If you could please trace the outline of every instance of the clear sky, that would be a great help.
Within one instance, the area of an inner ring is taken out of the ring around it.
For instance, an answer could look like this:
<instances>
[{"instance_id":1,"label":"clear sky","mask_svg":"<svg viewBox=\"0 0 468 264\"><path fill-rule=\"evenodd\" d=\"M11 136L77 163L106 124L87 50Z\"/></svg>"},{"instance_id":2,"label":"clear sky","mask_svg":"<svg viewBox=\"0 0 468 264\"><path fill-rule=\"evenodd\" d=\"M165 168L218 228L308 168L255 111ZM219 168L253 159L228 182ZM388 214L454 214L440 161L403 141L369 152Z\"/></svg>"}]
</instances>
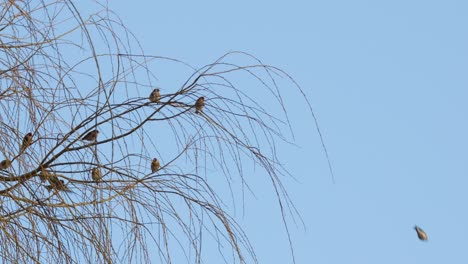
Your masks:
<instances>
[{"instance_id":1,"label":"clear sky","mask_svg":"<svg viewBox=\"0 0 468 264\"><path fill-rule=\"evenodd\" d=\"M281 151L284 163L298 181L285 178L285 183L305 222L305 231L300 225L291 227L297 263L390 263L468 263L468 209L468 136L468 28L468 1L441 1L423 0L366 1L360 0L304 1L245 1L155 1L112 1L110 5L139 39L146 53L177 58L198 66L207 64L228 51L239 50L252 53L266 63L280 67L292 75L309 96L319 121L335 172L336 184L332 184L323 151L312 121L302 104L289 104L298 147L285 146ZM287 240L280 219L279 211L270 186L255 185L258 189L257 198L247 197L246 216L236 215L249 236L261 263L291 263ZM430 235L427 243L418 241L413 228L417 223Z\"/></svg>"}]
</instances>

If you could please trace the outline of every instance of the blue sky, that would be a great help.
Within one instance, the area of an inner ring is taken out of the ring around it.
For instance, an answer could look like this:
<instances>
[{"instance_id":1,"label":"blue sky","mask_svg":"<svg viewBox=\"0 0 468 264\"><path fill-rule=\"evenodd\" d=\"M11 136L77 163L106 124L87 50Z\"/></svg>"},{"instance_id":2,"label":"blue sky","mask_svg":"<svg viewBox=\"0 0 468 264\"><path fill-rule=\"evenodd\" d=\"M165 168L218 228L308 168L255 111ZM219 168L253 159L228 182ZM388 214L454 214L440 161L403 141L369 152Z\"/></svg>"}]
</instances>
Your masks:
<instances>
[{"instance_id":1,"label":"blue sky","mask_svg":"<svg viewBox=\"0 0 468 264\"><path fill-rule=\"evenodd\" d=\"M239 50L251 53L267 63L281 68L293 76L309 96L320 124L335 171L336 184L332 184L318 136L305 106L293 103L289 104L298 147L280 145L284 163L297 180L284 179L291 196L303 217L306 228L291 226L297 263L467 263L468 214L466 208L468 179L467 150L468 47L467 18L468 2L464 1L254 1L145 1L138 3L115 1L110 4L140 41L146 53L176 58L197 66L208 64L228 51ZM253 183L258 189L257 198L248 197L245 216L236 215L249 236L261 263L291 263L286 236L280 220L279 210L270 188L254 178ZM412 227L419 224L430 235L427 243L419 242Z\"/></svg>"}]
</instances>

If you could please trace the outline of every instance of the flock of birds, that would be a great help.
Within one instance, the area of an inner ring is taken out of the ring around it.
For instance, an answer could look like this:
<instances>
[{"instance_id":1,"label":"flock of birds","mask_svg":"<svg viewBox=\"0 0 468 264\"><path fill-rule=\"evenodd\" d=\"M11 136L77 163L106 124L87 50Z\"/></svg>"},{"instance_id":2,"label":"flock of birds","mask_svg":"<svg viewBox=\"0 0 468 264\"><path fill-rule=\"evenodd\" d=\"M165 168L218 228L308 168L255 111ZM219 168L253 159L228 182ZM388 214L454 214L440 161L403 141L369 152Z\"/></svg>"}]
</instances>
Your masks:
<instances>
[{"instance_id":1,"label":"flock of birds","mask_svg":"<svg viewBox=\"0 0 468 264\"><path fill-rule=\"evenodd\" d=\"M41 171L38 175L42 183L48 181L49 185L43 185L49 192L53 190L60 191L71 192L64 181L58 178L61 175L47 171L42 165L40 168ZM24 152L33 142L33 133L27 133L24 137L22 143L20 147L20 153ZM205 105L205 98L202 96L197 99L193 107L195 107L195 113L200 114L203 109ZM98 130L93 130L80 139L82 140L92 142L96 142L99 132ZM151 93L149 97L150 102L155 103L159 103L161 98L160 90L156 87ZM91 170L91 179L95 182L99 182L103 177L102 173L98 167L96 167ZM150 167L152 173L156 173L161 167L159 160L156 158L154 158L151 163ZM0 162L0 170L5 170L11 166L11 162L8 158Z\"/></svg>"},{"instance_id":2,"label":"flock of birds","mask_svg":"<svg viewBox=\"0 0 468 264\"><path fill-rule=\"evenodd\" d=\"M38 175L42 182L46 181L50 184L44 186L49 192L53 190L62 191L70 191L69 189L63 180L59 179L57 174L53 174L41 167L41 171ZM27 133L24 137L22 143L20 147L20 152L24 151L32 144L33 140L33 133ZM84 136L81 140L93 142L96 141L98 136L99 132L98 130L93 130ZM205 98L202 96L197 99L194 106L195 108L195 113L200 114L200 113L205 105ZM99 168L96 167L91 170L91 177L93 181L98 182L102 179L103 176ZM161 98L160 90L156 88L151 93L149 97L150 102L159 103ZM422 241L427 241L428 237L424 230L417 226L413 227L416 231L418 238ZM154 158L151 163L150 167L152 172L153 173L157 172L161 166L159 160L156 158ZM11 162L8 158L0 162L0 170L5 170L11 166Z\"/></svg>"}]
</instances>

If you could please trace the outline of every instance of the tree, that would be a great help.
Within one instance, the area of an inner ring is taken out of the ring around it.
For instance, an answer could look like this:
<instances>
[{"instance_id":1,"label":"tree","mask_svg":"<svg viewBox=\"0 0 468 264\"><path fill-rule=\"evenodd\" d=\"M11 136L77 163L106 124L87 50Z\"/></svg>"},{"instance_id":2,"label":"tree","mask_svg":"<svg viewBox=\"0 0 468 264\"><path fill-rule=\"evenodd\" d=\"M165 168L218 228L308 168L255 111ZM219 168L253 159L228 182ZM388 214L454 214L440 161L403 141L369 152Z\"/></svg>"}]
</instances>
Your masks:
<instances>
[{"instance_id":1,"label":"tree","mask_svg":"<svg viewBox=\"0 0 468 264\"><path fill-rule=\"evenodd\" d=\"M121 20L100 1L35 1L11 0L3 2L0 17L1 55L0 128L1 150L5 160L0 171L3 186L1 190L0 235L3 241L0 251L3 261L27 263L121 263L150 263L156 256L162 263L201 262L206 245L213 242L227 263L256 261L254 251L242 229L229 214L224 195L225 190L234 202L239 199L238 192L251 192L245 170L251 166L263 167L276 191L286 228L285 214L298 215L280 179L288 173L276 156L276 141L289 141L283 130L291 129L279 82L286 82L310 105L300 88L288 74L278 68L264 64L253 56L242 52L230 52L212 63L196 68L175 59L147 55L139 48L139 44ZM160 88L160 97L150 96L156 87L157 71L155 64L170 64L180 67L180 76L189 73L182 84ZM255 86L247 87L236 82L241 78L250 80ZM253 87L265 95L258 99L248 91ZM262 105L266 99L271 105L267 108Z\"/></svg>"}]
</instances>

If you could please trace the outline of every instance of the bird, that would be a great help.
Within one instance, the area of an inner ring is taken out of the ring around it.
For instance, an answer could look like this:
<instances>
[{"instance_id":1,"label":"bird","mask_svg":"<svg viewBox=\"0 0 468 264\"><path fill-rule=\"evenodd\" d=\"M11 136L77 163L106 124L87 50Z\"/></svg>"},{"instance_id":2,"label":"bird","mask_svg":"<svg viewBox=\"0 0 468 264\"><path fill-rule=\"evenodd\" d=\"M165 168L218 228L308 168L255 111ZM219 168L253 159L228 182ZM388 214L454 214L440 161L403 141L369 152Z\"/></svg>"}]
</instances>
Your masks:
<instances>
[{"instance_id":1,"label":"bird","mask_svg":"<svg viewBox=\"0 0 468 264\"><path fill-rule=\"evenodd\" d=\"M93 180L93 181L98 182L101 180L103 176L102 175L101 170L100 172L99 168L93 168L91 172L91 176Z\"/></svg>"},{"instance_id":2,"label":"bird","mask_svg":"<svg viewBox=\"0 0 468 264\"><path fill-rule=\"evenodd\" d=\"M160 91L161 90L157 88L153 90L150 95L149 98L150 101L153 102L159 103L159 102L161 98Z\"/></svg>"},{"instance_id":3,"label":"bird","mask_svg":"<svg viewBox=\"0 0 468 264\"><path fill-rule=\"evenodd\" d=\"M202 110L205 105L205 99L202 95L202 97L198 98L195 104L195 109L196 109L195 113L199 114Z\"/></svg>"},{"instance_id":4,"label":"bird","mask_svg":"<svg viewBox=\"0 0 468 264\"><path fill-rule=\"evenodd\" d=\"M11 161L8 159L6 159L0 162L0 169L3 170L4 170L10 167L11 165Z\"/></svg>"},{"instance_id":5,"label":"bird","mask_svg":"<svg viewBox=\"0 0 468 264\"><path fill-rule=\"evenodd\" d=\"M50 178L50 174L47 172L42 172L38 174L38 176L42 183L43 182L44 182Z\"/></svg>"},{"instance_id":6,"label":"bird","mask_svg":"<svg viewBox=\"0 0 468 264\"><path fill-rule=\"evenodd\" d=\"M98 130L94 130L90 132L83 137L82 140L91 141L96 141L97 139L97 137L99 132Z\"/></svg>"},{"instance_id":7,"label":"bird","mask_svg":"<svg viewBox=\"0 0 468 264\"><path fill-rule=\"evenodd\" d=\"M51 186L55 187L59 186L64 182L61 180L59 180L58 176L54 174L47 172L44 176L47 181L48 181Z\"/></svg>"},{"instance_id":8,"label":"bird","mask_svg":"<svg viewBox=\"0 0 468 264\"><path fill-rule=\"evenodd\" d=\"M57 177L57 180L52 181L51 182L49 178L50 185L45 186L45 187L49 192L53 189L60 191L62 191L71 192L69 188L68 188L63 180L59 180Z\"/></svg>"},{"instance_id":9,"label":"bird","mask_svg":"<svg viewBox=\"0 0 468 264\"><path fill-rule=\"evenodd\" d=\"M416 225L414 227L415 231L416 230L418 238L422 241L426 241L428 240L428 236L427 235L421 228Z\"/></svg>"},{"instance_id":10,"label":"bird","mask_svg":"<svg viewBox=\"0 0 468 264\"><path fill-rule=\"evenodd\" d=\"M40 165L40 169L41 171L38 175L41 181L43 182L48 181L49 185L44 186L50 193L52 189L54 189L59 191L72 192L66 185L64 181L58 178L57 174L50 172L45 169L43 165Z\"/></svg>"},{"instance_id":11,"label":"bird","mask_svg":"<svg viewBox=\"0 0 468 264\"><path fill-rule=\"evenodd\" d=\"M42 182L49 181L56 182L58 181L58 177L54 174L53 174L46 170L44 166L42 165L40 165L40 173L38 175L41 181Z\"/></svg>"},{"instance_id":12,"label":"bird","mask_svg":"<svg viewBox=\"0 0 468 264\"><path fill-rule=\"evenodd\" d=\"M158 171L160 167L160 163L157 158L154 158L151 163L151 167L152 173L154 173Z\"/></svg>"},{"instance_id":13,"label":"bird","mask_svg":"<svg viewBox=\"0 0 468 264\"><path fill-rule=\"evenodd\" d=\"M32 144L32 142L33 134L31 133L27 133L24 137L22 143L20 147L20 151L22 152L28 147Z\"/></svg>"},{"instance_id":14,"label":"bird","mask_svg":"<svg viewBox=\"0 0 468 264\"><path fill-rule=\"evenodd\" d=\"M48 181L49 185L44 187L50 191L51 189L64 190L68 190L68 189L64 183L64 181L59 179L57 175L57 174L51 172L46 170L44 166L40 165L40 169L41 171L38 175L41 181L43 182Z\"/></svg>"}]
</instances>

